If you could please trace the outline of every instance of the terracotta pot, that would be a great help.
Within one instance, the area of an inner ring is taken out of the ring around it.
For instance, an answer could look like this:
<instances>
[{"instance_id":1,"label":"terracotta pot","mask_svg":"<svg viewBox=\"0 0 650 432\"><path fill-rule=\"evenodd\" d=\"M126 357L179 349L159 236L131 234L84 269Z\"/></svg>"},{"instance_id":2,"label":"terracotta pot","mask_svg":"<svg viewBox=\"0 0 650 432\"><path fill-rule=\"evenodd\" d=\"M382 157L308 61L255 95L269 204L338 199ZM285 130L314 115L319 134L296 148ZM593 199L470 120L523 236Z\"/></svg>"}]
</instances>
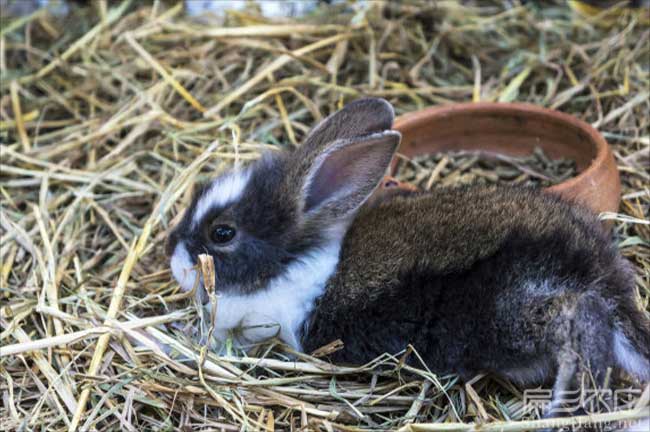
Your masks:
<instances>
[{"instance_id":1,"label":"terracotta pot","mask_svg":"<svg viewBox=\"0 0 650 432\"><path fill-rule=\"evenodd\" d=\"M576 160L578 175L557 185L547 188L548 191L587 206L597 212L617 211L619 207L621 186L618 171L611 151L606 141L594 128L571 115L522 103L463 103L424 109L397 117L393 128L403 133L399 152L408 157L445 151L466 150L521 156L530 154L536 147L541 147L550 158L568 158ZM382 186L377 193L384 193L386 188ZM392 170L397 164L394 160Z\"/></svg>"}]
</instances>

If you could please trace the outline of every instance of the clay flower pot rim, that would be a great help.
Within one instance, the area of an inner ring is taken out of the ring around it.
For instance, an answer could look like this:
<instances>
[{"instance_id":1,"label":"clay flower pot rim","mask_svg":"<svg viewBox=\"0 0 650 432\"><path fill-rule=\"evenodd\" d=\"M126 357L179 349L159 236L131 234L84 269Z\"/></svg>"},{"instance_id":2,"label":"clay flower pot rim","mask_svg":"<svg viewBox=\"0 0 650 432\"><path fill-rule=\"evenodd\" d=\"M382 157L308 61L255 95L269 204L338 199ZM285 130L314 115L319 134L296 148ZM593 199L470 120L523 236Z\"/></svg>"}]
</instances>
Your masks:
<instances>
[{"instance_id":1,"label":"clay flower pot rim","mask_svg":"<svg viewBox=\"0 0 650 432\"><path fill-rule=\"evenodd\" d=\"M531 147L531 140L541 136L540 145L543 149L549 145L549 139L554 143L555 151L561 157L565 150L570 154L578 151L576 137L592 150L578 161L575 156L563 155L576 160L580 167L576 175L558 184L545 188L549 191L577 201L590 207L597 212L617 210L620 199L620 180L613 155L606 140L594 127L572 115L527 103L468 102L429 107L398 116L394 123L394 129L402 132L403 138L398 152L410 157L440 151L466 150L472 137L485 137L486 141L498 139L485 147L485 152L507 154L515 148L514 144L500 144L517 132L512 127L513 121L521 121L522 132L518 138L528 138L527 148ZM488 129L483 136L479 127L471 123L472 115L476 115L477 121ZM484 144L474 140L472 149L480 151ZM543 133L553 129L555 135L550 138ZM463 121L469 121L465 132L462 127ZM442 145L441 140L455 143ZM562 132L566 127L566 139ZM435 147L444 146L443 150ZM558 158L555 153L551 158ZM548 121L548 127L543 124Z\"/></svg>"},{"instance_id":2,"label":"clay flower pot rim","mask_svg":"<svg viewBox=\"0 0 650 432\"><path fill-rule=\"evenodd\" d=\"M510 114L518 112L527 113L535 113L541 116L549 116L573 125L586 133L595 144L596 148L596 156L587 168L570 178L558 184L546 188L552 191L569 188L580 182L582 178L588 177L596 174L598 165L606 163L608 152L608 145L605 139L594 127L572 115L562 112L538 106L530 103L482 102L466 102L425 108L417 111L403 114L395 118L394 129L398 130L408 128L411 122L418 123L424 121L431 116L442 116L460 111L467 113L476 112L486 112Z\"/></svg>"}]
</instances>

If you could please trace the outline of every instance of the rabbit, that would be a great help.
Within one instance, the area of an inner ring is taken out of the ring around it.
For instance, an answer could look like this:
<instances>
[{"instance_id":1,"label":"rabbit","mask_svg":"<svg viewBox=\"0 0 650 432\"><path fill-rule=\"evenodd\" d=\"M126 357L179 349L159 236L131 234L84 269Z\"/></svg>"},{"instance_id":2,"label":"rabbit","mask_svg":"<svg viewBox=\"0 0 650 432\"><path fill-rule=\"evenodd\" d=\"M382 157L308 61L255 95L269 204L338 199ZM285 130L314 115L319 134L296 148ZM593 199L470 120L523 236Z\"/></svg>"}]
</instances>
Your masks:
<instances>
[{"instance_id":1,"label":"rabbit","mask_svg":"<svg viewBox=\"0 0 650 432\"><path fill-rule=\"evenodd\" d=\"M386 352L398 352L411 343L431 369L440 373L454 372L464 379L489 371L526 386L554 380L555 395L576 386L579 373L589 371L601 381L608 367L617 366L642 382L650 379L650 319L636 302L632 270L594 213L539 189L504 186L464 186L428 191L391 193L364 206L383 178L402 138L392 127L394 110L384 99L368 98L354 101L318 124L295 151L267 154L249 166L224 174L198 189L168 242L172 273L184 290L191 290L196 278L197 254L208 253L214 258L218 296L215 335L225 337L239 327L242 340L253 343L275 335L298 351L310 352L339 338L345 347L331 354L331 361L361 365ZM553 400L551 410L562 402Z\"/></svg>"}]
</instances>

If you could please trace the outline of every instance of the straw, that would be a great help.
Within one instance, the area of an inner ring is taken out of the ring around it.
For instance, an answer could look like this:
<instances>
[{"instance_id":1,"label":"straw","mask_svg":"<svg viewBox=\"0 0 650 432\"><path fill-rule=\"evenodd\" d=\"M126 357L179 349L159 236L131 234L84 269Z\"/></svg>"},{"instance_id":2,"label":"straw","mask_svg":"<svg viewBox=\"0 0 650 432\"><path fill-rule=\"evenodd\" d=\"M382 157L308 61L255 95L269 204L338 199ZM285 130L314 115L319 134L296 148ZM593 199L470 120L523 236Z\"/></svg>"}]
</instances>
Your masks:
<instances>
[{"instance_id":1,"label":"straw","mask_svg":"<svg viewBox=\"0 0 650 432\"><path fill-rule=\"evenodd\" d=\"M172 276L164 244L190 201L194 185L259 158L263 152L295 148L317 122L359 96L385 96L398 115L431 105L473 101L522 101L565 111L597 127L611 145L622 178L622 203L618 212L600 215L613 223L613 239L631 264L639 305L650 311L650 123L649 82L650 29L629 12L581 17L561 1L543 6L489 0L465 2L348 2L320 8L301 18L271 19L250 8L196 21L184 15L181 4L101 1L88 8L70 2L71 16L57 18L44 9L24 17L1 16L0 55L0 404L1 429L78 430L393 430L414 431L528 430L598 421L615 428L647 416L650 390L624 376L614 381L614 397L599 402L593 415L541 420L541 410L525 404L524 389L495 375L482 374L463 383L457 375L435 375L436 365L424 364L415 346L383 355L362 366L331 364L327 355L346 346L335 340L313 353L297 353L277 339L243 349L231 340L216 342L209 329L218 319L219 286L215 286L210 309L197 308L194 292L184 293ZM402 161L402 176L426 189L469 182L520 183L533 187L555 184L575 174L574 164L537 152L521 158L486 158L479 154L448 153Z\"/></svg>"}]
</instances>

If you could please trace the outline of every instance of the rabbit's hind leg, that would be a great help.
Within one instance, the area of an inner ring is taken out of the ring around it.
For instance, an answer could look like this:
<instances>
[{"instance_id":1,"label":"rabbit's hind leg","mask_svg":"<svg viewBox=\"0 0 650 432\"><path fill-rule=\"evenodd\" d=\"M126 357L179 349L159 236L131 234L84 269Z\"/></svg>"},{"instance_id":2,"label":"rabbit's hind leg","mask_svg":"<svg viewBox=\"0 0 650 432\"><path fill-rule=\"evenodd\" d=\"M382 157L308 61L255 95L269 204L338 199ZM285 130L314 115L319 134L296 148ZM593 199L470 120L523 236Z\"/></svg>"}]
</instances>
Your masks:
<instances>
[{"instance_id":1,"label":"rabbit's hind leg","mask_svg":"<svg viewBox=\"0 0 650 432\"><path fill-rule=\"evenodd\" d=\"M557 372L552 394L552 400L545 413L544 418L563 417L602 410L599 404L611 402L611 392L606 381L608 368L614 363L611 347L613 336L610 320L610 312L606 302L595 293L581 294L572 305L568 303L558 318L553 336L557 344Z\"/></svg>"},{"instance_id":2,"label":"rabbit's hind leg","mask_svg":"<svg viewBox=\"0 0 650 432\"><path fill-rule=\"evenodd\" d=\"M578 299L573 323L572 342L579 356L579 376L585 385L601 389L606 383L608 369L615 365L615 359L612 349L614 334L612 326L612 311L606 302L597 294L589 293L583 295Z\"/></svg>"}]
</instances>

